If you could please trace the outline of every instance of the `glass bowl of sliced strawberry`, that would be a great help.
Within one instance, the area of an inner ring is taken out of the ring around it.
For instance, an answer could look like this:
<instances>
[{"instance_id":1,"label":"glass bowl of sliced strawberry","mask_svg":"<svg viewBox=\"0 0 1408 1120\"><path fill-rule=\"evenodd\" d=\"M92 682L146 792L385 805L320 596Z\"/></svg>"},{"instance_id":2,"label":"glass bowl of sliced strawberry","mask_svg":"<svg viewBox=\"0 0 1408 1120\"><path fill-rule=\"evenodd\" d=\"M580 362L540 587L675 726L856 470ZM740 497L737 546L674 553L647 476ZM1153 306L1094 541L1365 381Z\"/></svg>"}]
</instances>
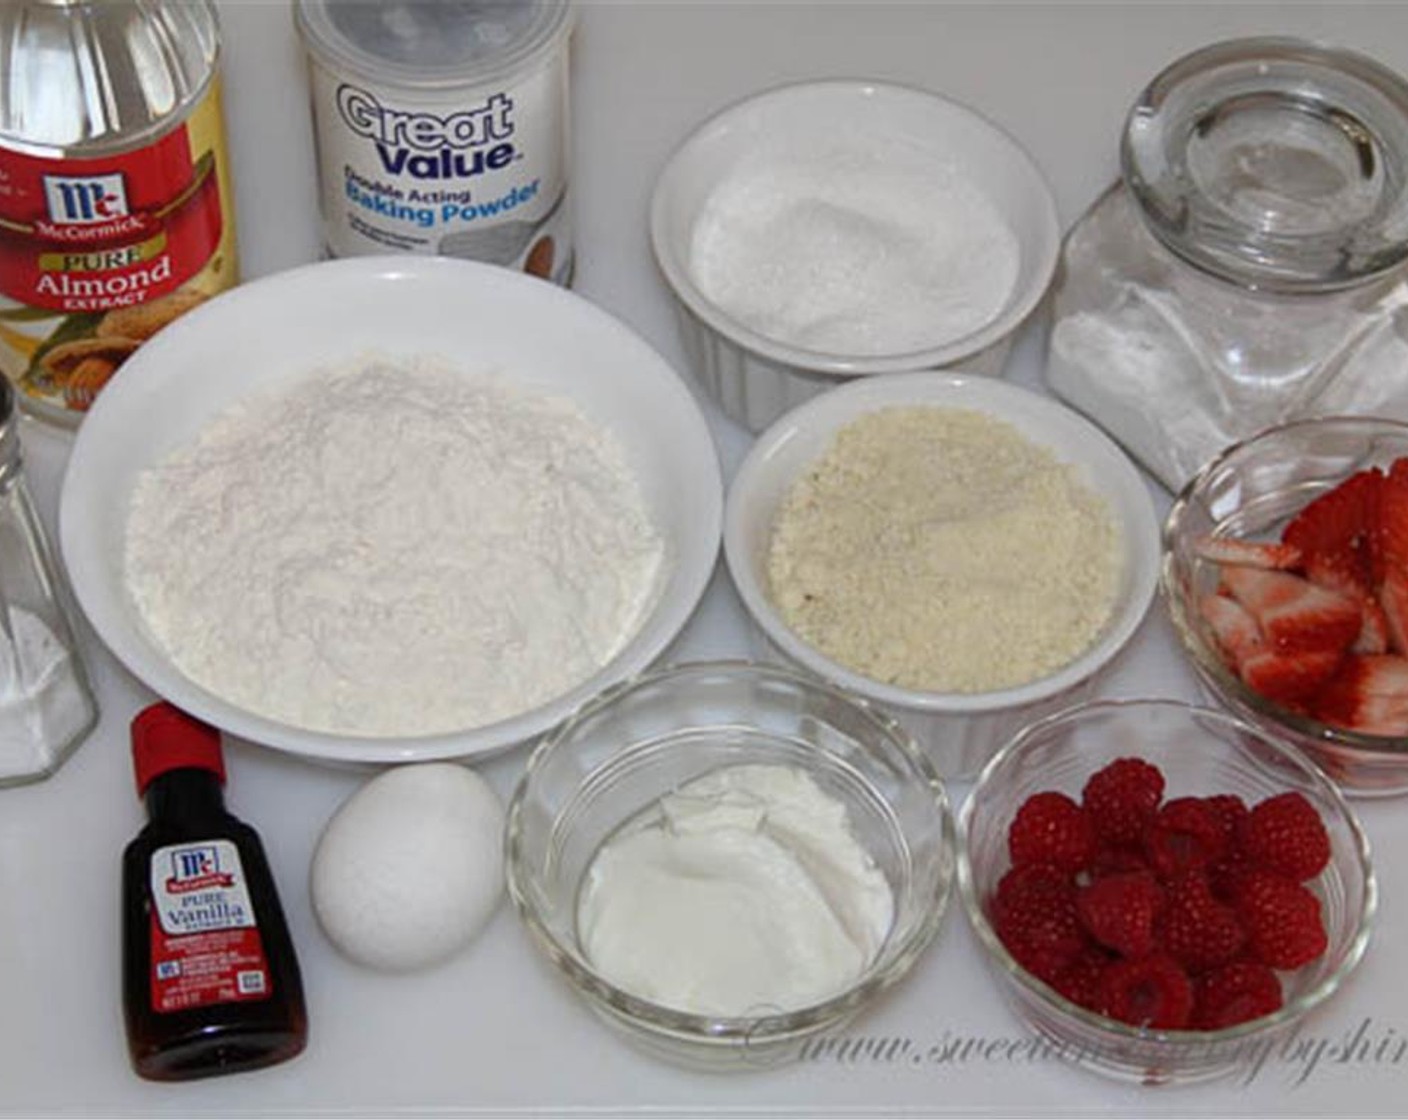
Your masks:
<instances>
[{"instance_id":1,"label":"glass bowl of sliced strawberry","mask_svg":"<svg viewBox=\"0 0 1408 1120\"><path fill-rule=\"evenodd\" d=\"M1206 466L1177 497L1164 524L1161 590L1169 615L1203 683L1220 702L1248 720L1283 737L1310 755L1347 793L1366 796L1408 793L1408 424L1383 419L1342 417L1308 420L1275 428L1231 447Z\"/></svg>"},{"instance_id":2,"label":"glass bowl of sliced strawberry","mask_svg":"<svg viewBox=\"0 0 1408 1120\"><path fill-rule=\"evenodd\" d=\"M1368 947L1378 893L1365 837L1341 791L1299 751L1231 714L1174 701L1144 700L1087 703L1033 724L1010 741L984 769L959 816L959 886L971 924L1014 1010L1029 1026L1078 1063L1105 1075L1142 1084L1192 1083L1235 1073L1262 1059L1273 1040L1312 1013L1340 988Z\"/></svg>"}]
</instances>

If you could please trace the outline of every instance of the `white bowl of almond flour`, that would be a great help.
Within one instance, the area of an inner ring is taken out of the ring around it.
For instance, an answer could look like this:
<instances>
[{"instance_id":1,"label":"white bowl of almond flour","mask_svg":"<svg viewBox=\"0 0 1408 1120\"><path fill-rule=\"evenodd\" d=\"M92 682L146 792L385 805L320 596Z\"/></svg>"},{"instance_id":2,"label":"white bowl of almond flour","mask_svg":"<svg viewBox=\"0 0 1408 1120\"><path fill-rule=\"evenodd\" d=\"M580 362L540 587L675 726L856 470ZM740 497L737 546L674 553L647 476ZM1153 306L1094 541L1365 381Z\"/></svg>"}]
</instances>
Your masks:
<instances>
[{"instance_id":1,"label":"white bowl of almond flour","mask_svg":"<svg viewBox=\"0 0 1408 1120\"><path fill-rule=\"evenodd\" d=\"M882 373L947 367L999 375L1017 329L1036 307L1053 277L1061 234L1055 200L1039 168L1014 138L972 109L923 89L876 81L828 80L792 84L759 93L718 111L685 139L662 172L653 193L650 224L654 254L675 299L676 316L693 371L729 417L758 432L791 407L846 380Z\"/></svg>"},{"instance_id":2,"label":"white bowl of almond flour","mask_svg":"<svg viewBox=\"0 0 1408 1120\"><path fill-rule=\"evenodd\" d=\"M724 547L729 571L755 625L759 651L794 663L891 711L916 736L946 779L970 779L1010 735L1031 721L1085 698L1141 624L1156 588L1159 528L1148 487L1122 451L1084 418L1041 395L1003 381L962 373L930 372L873 377L828 392L788 413L761 436L735 476L725 511Z\"/></svg>"},{"instance_id":3,"label":"white bowl of almond flour","mask_svg":"<svg viewBox=\"0 0 1408 1120\"><path fill-rule=\"evenodd\" d=\"M645 668L671 643L698 603L717 557L723 491L713 442L695 400L668 364L624 325L570 292L501 269L462 260L354 258L299 268L242 286L193 312L126 366L82 424L61 494L60 538L77 598L103 642L147 686L199 717L250 741L324 759L384 763L475 756L511 747L545 731L600 690Z\"/></svg>"}]
</instances>

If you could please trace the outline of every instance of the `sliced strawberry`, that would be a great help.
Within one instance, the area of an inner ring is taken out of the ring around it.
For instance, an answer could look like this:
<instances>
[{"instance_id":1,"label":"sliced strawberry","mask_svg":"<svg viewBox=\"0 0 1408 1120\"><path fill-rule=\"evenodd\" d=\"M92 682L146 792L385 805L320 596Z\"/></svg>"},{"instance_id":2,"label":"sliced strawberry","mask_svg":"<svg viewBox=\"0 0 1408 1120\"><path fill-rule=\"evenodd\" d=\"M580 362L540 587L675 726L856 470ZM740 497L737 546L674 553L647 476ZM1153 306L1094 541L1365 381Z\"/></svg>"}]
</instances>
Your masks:
<instances>
[{"instance_id":1,"label":"sliced strawberry","mask_svg":"<svg viewBox=\"0 0 1408 1120\"><path fill-rule=\"evenodd\" d=\"M1363 623L1362 613L1356 601L1346 595L1321 587L1290 573L1231 566L1222 571L1222 582L1238 602L1252 614L1272 651L1283 654L1305 651L1326 651L1345 652L1358 637Z\"/></svg>"},{"instance_id":2,"label":"sliced strawberry","mask_svg":"<svg viewBox=\"0 0 1408 1120\"><path fill-rule=\"evenodd\" d=\"M1367 734L1394 736L1408 735L1408 657L1393 655L1350 656L1315 698L1311 710L1317 718L1330 725Z\"/></svg>"},{"instance_id":3,"label":"sliced strawberry","mask_svg":"<svg viewBox=\"0 0 1408 1120\"><path fill-rule=\"evenodd\" d=\"M1266 570L1286 570L1298 568L1302 562L1300 547L1284 543L1242 540L1236 538L1207 536L1198 541L1194 547L1195 554L1202 559L1225 565L1245 566Z\"/></svg>"},{"instance_id":4,"label":"sliced strawberry","mask_svg":"<svg viewBox=\"0 0 1408 1120\"><path fill-rule=\"evenodd\" d=\"M1367 596L1360 604L1363 617L1360 633L1351 647L1351 652L1361 654L1377 654L1389 652L1391 645L1388 616L1379 599Z\"/></svg>"},{"instance_id":5,"label":"sliced strawberry","mask_svg":"<svg viewBox=\"0 0 1408 1120\"><path fill-rule=\"evenodd\" d=\"M1376 528L1379 522L1379 507L1383 476L1375 467L1356 473L1307 504L1287 526L1283 534L1283 542L1299 550L1303 556L1305 576L1318 585L1346 593L1357 599L1369 597L1375 585Z\"/></svg>"},{"instance_id":6,"label":"sliced strawberry","mask_svg":"<svg viewBox=\"0 0 1408 1120\"><path fill-rule=\"evenodd\" d=\"M1386 651L1401 654L1408 654L1408 572L1397 572L1389 575L1380 589L1379 601L1387 633Z\"/></svg>"},{"instance_id":7,"label":"sliced strawberry","mask_svg":"<svg viewBox=\"0 0 1408 1120\"><path fill-rule=\"evenodd\" d=\"M1378 595L1386 620L1390 648L1397 653L1408 654L1408 458L1402 458L1394 463L1383 487L1379 510L1376 556L1378 561L1376 570Z\"/></svg>"},{"instance_id":8,"label":"sliced strawberry","mask_svg":"<svg viewBox=\"0 0 1408 1120\"><path fill-rule=\"evenodd\" d=\"M1375 556L1378 564L1374 572L1376 582L1382 583L1390 566L1408 567L1408 455L1397 460L1390 466L1383 485L1380 498L1375 546Z\"/></svg>"},{"instance_id":9,"label":"sliced strawberry","mask_svg":"<svg viewBox=\"0 0 1408 1120\"><path fill-rule=\"evenodd\" d=\"M1263 651L1265 642L1255 618L1236 600L1227 595L1213 594L1204 596L1199 602L1199 612L1210 628L1217 644L1233 669L1239 671L1247 659Z\"/></svg>"},{"instance_id":10,"label":"sliced strawberry","mask_svg":"<svg viewBox=\"0 0 1408 1120\"><path fill-rule=\"evenodd\" d=\"M1261 696L1302 711L1335 674L1345 657L1343 653L1333 650L1280 653L1264 651L1245 659L1240 668L1240 676L1246 685Z\"/></svg>"}]
</instances>

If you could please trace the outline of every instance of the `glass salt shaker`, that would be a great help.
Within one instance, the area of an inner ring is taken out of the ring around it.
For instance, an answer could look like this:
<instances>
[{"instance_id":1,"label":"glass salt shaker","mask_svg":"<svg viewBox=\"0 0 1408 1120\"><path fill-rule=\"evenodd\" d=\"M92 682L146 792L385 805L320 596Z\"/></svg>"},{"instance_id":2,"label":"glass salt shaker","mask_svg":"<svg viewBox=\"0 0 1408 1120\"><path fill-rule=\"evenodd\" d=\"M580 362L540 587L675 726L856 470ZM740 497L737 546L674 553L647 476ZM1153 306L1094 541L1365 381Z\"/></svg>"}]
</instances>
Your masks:
<instances>
[{"instance_id":1,"label":"glass salt shaker","mask_svg":"<svg viewBox=\"0 0 1408 1120\"><path fill-rule=\"evenodd\" d=\"M1101 424L1170 489L1178 489L1207 460L1229 444L1275 424L1312 415L1361 414L1408 418L1408 103L1408 82L1365 56L1286 38L1256 38L1219 43L1179 59L1150 82L1127 117L1121 148L1122 178L1075 224L1063 248L1047 359L1046 381L1057 394Z\"/></svg>"},{"instance_id":2,"label":"glass salt shaker","mask_svg":"<svg viewBox=\"0 0 1408 1120\"><path fill-rule=\"evenodd\" d=\"M0 787L43 779L57 770L97 723L98 711L74 637L64 585L30 496L22 467L15 393L7 378L0 378Z\"/></svg>"}]
</instances>

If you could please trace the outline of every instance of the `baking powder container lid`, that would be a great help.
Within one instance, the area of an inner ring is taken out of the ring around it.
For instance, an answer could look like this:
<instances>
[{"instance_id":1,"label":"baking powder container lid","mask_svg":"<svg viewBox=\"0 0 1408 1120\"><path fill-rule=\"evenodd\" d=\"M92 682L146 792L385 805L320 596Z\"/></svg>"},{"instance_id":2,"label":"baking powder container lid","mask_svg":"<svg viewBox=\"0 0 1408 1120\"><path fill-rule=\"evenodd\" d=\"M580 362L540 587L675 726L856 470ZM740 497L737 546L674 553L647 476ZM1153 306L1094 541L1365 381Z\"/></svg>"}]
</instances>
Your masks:
<instances>
[{"instance_id":1,"label":"baking powder container lid","mask_svg":"<svg viewBox=\"0 0 1408 1120\"><path fill-rule=\"evenodd\" d=\"M569 0L338 0L297 0L294 17L308 51L326 66L374 81L425 91L498 81L528 68L556 50L570 32L573 12Z\"/></svg>"}]
</instances>

